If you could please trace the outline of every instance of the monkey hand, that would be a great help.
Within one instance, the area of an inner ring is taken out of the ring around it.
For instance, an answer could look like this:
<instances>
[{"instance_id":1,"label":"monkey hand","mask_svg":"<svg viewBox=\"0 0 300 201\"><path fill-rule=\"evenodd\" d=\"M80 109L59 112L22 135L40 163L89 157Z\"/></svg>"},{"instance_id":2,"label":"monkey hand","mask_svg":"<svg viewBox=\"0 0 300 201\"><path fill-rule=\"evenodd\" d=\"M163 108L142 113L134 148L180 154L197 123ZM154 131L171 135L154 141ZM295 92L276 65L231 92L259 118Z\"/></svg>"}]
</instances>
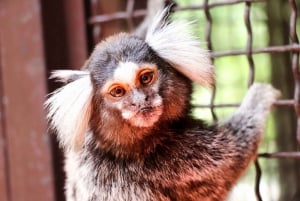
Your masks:
<instances>
[{"instance_id":1,"label":"monkey hand","mask_svg":"<svg viewBox=\"0 0 300 201\"><path fill-rule=\"evenodd\" d=\"M239 112L246 112L258 117L261 116L260 118L265 118L265 117L269 111L270 111L271 107L280 96L281 93L276 89L274 88L269 84L255 83L249 89L238 111Z\"/></svg>"},{"instance_id":2,"label":"monkey hand","mask_svg":"<svg viewBox=\"0 0 300 201\"><path fill-rule=\"evenodd\" d=\"M234 134L238 130L238 135L243 137L245 141L255 142L259 142L264 129L265 122L268 114L272 106L280 96L280 92L269 84L255 83L249 89L241 105L231 118L225 123L225 127L229 128Z\"/></svg>"}]
</instances>

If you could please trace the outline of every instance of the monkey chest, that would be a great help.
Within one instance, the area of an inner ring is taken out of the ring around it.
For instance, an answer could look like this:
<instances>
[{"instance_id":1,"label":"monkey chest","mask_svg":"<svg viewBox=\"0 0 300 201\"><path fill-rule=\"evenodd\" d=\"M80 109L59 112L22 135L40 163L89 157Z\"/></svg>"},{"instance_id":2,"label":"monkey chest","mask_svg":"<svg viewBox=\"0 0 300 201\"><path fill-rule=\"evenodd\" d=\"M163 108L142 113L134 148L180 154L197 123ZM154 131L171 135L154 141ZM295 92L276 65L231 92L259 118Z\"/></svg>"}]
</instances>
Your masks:
<instances>
[{"instance_id":1,"label":"monkey chest","mask_svg":"<svg viewBox=\"0 0 300 201\"><path fill-rule=\"evenodd\" d=\"M76 171L77 173L72 175L68 175L68 177L77 177L69 180L76 181L71 189L73 189L74 199L69 201L133 201L175 201L188 200L193 201L195 200L210 201L215 194L214 190L216 186L208 180L202 178L201 175L183 164L180 166L164 165L161 163L155 163L151 162L151 165L142 165L134 163L118 163L106 160L99 160L97 161L91 161L84 164L78 164Z\"/></svg>"}]
</instances>

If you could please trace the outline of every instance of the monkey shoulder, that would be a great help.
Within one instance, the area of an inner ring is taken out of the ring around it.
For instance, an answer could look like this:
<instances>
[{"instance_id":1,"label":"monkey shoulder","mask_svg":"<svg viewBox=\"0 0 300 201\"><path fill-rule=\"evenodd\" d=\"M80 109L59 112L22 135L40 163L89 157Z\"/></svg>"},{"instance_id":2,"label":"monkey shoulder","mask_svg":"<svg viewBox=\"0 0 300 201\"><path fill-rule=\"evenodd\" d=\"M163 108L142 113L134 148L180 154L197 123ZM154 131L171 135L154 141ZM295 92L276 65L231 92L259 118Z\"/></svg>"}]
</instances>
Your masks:
<instances>
[{"instance_id":1,"label":"monkey shoulder","mask_svg":"<svg viewBox=\"0 0 300 201\"><path fill-rule=\"evenodd\" d=\"M188 166L192 165L200 166L195 164L196 163L204 166L207 164L201 164L210 161L220 160L223 158L219 158L223 155L223 144L226 139L222 139L221 140L222 136L218 130L217 126L207 126L204 122L198 121L192 121L186 122L182 125L177 124L177 127L170 131L172 134L168 138L163 141L163 143L158 145L156 154L160 157L165 157L167 160L171 158L175 161L177 160L184 164L188 165Z\"/></svg>"}]
</instances>

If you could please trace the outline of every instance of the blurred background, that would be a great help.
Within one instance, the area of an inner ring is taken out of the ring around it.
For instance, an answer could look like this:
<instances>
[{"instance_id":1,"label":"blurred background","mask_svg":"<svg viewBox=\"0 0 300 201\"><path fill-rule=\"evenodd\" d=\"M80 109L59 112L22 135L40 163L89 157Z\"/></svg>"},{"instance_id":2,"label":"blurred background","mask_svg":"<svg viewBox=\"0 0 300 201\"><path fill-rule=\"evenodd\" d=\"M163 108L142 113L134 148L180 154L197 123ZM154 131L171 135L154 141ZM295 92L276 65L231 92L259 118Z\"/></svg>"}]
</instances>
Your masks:
<instances>
[{"instance_id":1,"label":"blurred background","mask_svg":"<svg viewBox=\"0 0 300 201\"><path fill-rule=\"evenodd\" d=\"M299 16L300 0L137 0L8 0L0 0L0 201L64 201L64 187L63 156L54 136L48 133L43 102L48 94L59 86L48 79L49 73L56 69L80 69L95 45L104 38L120 31L133 32L143 36L147 26L157 11L168 5L172 5L172 14L169 20L176 19L192 20L195 33L203 43L203 48L210 50L212 61L215 67L216 77L216 88L204 88L195 84L192 102L194 106L192 114L195 118L201 118L211 123L220 122L229 117L240 103L249 86L254 82L270 83L282 91L282 99L277 102L274 110L268 120L265 136L256 165L251 165L228 199L230 201L262 200L267 201L300 201L300 90L299 57L300 47L297 34L300 28Z\"/></svg>"}]
</instances>

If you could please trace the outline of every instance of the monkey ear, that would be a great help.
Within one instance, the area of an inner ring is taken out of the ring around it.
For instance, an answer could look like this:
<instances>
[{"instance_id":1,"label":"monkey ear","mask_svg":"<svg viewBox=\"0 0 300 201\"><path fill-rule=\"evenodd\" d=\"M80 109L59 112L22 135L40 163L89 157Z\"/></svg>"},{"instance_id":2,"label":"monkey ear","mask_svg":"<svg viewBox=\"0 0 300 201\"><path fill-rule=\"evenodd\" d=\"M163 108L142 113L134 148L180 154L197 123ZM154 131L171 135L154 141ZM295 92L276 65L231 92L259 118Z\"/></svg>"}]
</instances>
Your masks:
<instances>
[{"instance_id":1,"label":"monkey ear","mask_svg":"<svg viewBox=\"0 0 300 201\"><path fill-rule=\"evenodd\" d=\"M55 130L61 145L66 148L71 148L78 149L82 145L84 138L85 134L88 130L91 113L91 102L93 89L92 84L90 78L89 72L85 71L60 70L54 72L51 77L63 82L69 82L69 83L53 92L50 97L46 100L45 105L48 111L47 118L49 122L51 128Z\"/></svg>"},{"instance_id":2,"label":"monkey ear","mask_svg":"<svg viewBox=\"0 0 300 201\"><path fill-rule=\"evenodd\" d=\"M177 70L186 76L190 79L200 84L207 85L214 85L214 72L213 67L210 60L208 51L204 50L200 48L201 43L199 41L191 32L192 28L192 22L187 22L181 21L167 22L166 17L170 8L167 8L157 14L149 28L146 35L146 41L157 53L161 57L167 61Z\"/></svg>"}]
</instances>

